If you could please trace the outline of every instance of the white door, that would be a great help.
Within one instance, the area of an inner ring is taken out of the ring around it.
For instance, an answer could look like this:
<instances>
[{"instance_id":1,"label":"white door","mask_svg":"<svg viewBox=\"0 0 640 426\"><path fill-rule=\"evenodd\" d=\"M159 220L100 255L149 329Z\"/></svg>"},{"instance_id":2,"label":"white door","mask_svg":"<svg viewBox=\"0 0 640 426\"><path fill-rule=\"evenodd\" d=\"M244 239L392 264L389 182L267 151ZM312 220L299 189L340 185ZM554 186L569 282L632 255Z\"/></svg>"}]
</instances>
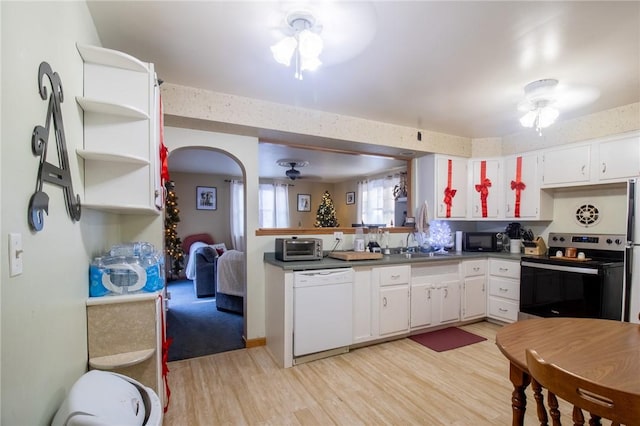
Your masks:
<instances>
[{"instance_id":1,"label":"white door","mask_svg":"<svg viewBox=\"0 0 640 426\"><path fill-rule=\"evenodd\" d=\"M436 211L436 216L440 218L462 218L466 217L467 193L467 160L463 159L442 157L438 157L436 165L436 188L435 200L437 208Z\"/></svg>"},{"instance_id":2,"label":"white door","mask_svg":"<svg viewBox=\"0 0 640 426\"><path fill-rule=\"evenodd\" d=\"M382 335L406 331L408 331L409 325L409 290L408 285L398 285L396 286L389 286L381 287L379 293L379 334Z\"/></svg>"},{"instance_id":3,"label":"white door","mask_svg":"<svg viewBox=\"0 0 640 426\"><path fill-rule=\"evenodd\" d=\"M540 199L540 192L538 178L538 158L537 154L524 154L517 156L512 156L505 160L505 183L504 181L506 203L505 214L506 218L535 218L538 214Z\"/></svg>"},{"instance_id":4,"label":"white door","mask_svg":"<svg viewBox=\"0 0 640 426\"><path fill-rule=\"evenodd\" d=\"M470 191L472 203L471 208L471 216L474 218L496 218L499 214L499 209L500 195L502 192L500 177L500 160L474 160L472 163L472 178Z\"/></svg>"},{"instance_id":5,"label":"white door","mask_svg":"<svg viewBox=\"0 0 640 426\"><path fill-rule=\"evenodd\" d=\"M431 324L432 316L432 284L424 283L422 284L412 284L411 289L411 317L410 324L411 328L421 327L426 326Z\"/></svg>"}]
</instances>

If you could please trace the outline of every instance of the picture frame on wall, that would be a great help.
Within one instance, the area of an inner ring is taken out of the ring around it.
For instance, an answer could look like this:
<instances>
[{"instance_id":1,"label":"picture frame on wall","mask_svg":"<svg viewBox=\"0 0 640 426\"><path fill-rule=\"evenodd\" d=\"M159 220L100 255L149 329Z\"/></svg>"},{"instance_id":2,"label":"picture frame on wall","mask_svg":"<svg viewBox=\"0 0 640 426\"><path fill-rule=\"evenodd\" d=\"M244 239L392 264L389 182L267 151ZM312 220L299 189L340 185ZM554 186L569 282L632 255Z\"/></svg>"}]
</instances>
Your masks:
<instances>
[{"instance_id":1,"label":"picture frame on wall","mask_svg":"<svg viewBox=\"0 0 640 426\"><path fill-rule=\"evenodd\" d=\"M355 192L347 192L346 195L346 204L348 205L355 204Z\"/></svg>"},{"instance_id":2,"label":"picture frame on wall","mask_svg":"<svg viewBox=\"0 0 640 426\"><path fill-rule=\"evenodd\" d=\"M298 194L297 197L297 211L303 212L307 212L311 211L311 195L309 194Z\"/></svg>"},{"instance_id":3,"label":"picture frame on wall","mask_svg":"<svg viewBox=\"0 0 640 426\"><path fill-rule=\"evenodd\" d=\"M217 187L196 186L196 210L217 210Z\"/></svg>"}]
</instances>

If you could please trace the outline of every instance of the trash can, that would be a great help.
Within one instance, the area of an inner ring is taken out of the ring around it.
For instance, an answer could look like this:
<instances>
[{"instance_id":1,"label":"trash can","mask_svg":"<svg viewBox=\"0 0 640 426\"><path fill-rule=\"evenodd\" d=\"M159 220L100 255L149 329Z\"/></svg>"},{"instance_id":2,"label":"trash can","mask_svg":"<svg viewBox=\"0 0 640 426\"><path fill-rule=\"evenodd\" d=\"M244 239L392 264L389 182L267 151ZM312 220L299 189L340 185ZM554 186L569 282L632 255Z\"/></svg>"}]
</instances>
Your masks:
<instances>
[{"instance_id":1,"label":"trash can","mask_svg":"<svg viewBox=\"0 0 640 426\"><path fill-rule=\"evenodd\" d=\"M154 391L131 378L115 373L98 370L91 370L78 379L72 387L67 397L59 408L52 422L52 426L100 426L105 425L138 426L143 425L158 426L162 424L163 410L158 397Z\"/></svg>"}]
</instances>

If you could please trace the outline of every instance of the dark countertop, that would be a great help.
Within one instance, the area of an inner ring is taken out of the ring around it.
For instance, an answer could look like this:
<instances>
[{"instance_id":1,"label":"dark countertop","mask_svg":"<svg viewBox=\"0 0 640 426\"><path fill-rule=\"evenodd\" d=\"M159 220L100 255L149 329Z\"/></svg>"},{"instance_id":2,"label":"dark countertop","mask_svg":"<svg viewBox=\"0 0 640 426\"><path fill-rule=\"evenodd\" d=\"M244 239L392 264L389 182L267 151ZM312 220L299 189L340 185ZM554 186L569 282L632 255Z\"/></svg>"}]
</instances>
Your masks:
<instances>
[{"instance_id":1,"label":"dark countertop","mask_svg":"<svg viewBox=\"0 0 640 426\"><path fill-rule=\"evenodd\" d=\"M384 266L435 262L456 261L460 261L470 259L495 258L519 261L524 254L513 254L508 252L490 253L481 253L467 252L457 253L453 252L445 255L439 255L429 256L426 254L412 254L412 258L408 258L403 254L384 255L382 259L349 261L326 257L321 260L309 261L294 261L284 262L275 259L275 253L264 253L264 262L275 266L280 267L284 270L299 271L303 270L326 269L365 266Z\"/></svg>"}]
</instances>

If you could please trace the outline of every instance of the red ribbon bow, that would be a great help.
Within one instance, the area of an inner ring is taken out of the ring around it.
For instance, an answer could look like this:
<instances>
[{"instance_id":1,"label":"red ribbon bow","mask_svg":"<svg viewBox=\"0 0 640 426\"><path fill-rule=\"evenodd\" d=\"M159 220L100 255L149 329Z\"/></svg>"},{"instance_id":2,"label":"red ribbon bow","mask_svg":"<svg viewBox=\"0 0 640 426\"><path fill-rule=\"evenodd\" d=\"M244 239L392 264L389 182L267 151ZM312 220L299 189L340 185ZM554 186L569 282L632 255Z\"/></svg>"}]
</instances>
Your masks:
<instances>
[{"instance_id":1,"label":"red ribbon bow","mask_svg":"<svg viewBox=\"0 0 640 426\"><path fill-rule=\"evenodd\" d=\"M489 189L492 185L492 184L489 178L483 178L480 184L475 184L475 190L480 193L480 196L482 208L482 217L487 217L488 214L487 209L487 198L489 193Z\"/></svg>"},{"instance_id":2,"label":"red ribbon bow","mask_svg":"<svg viewBox=\"0 0 640 426\"><path fill-rule=\"evenodd\" d=\"M453 199L457 191L458 190L447 187L444 191L444 203L446 204L447 208L446 217L450 217L451 215L451 208Z\"/></svg>"}]
</instances>

